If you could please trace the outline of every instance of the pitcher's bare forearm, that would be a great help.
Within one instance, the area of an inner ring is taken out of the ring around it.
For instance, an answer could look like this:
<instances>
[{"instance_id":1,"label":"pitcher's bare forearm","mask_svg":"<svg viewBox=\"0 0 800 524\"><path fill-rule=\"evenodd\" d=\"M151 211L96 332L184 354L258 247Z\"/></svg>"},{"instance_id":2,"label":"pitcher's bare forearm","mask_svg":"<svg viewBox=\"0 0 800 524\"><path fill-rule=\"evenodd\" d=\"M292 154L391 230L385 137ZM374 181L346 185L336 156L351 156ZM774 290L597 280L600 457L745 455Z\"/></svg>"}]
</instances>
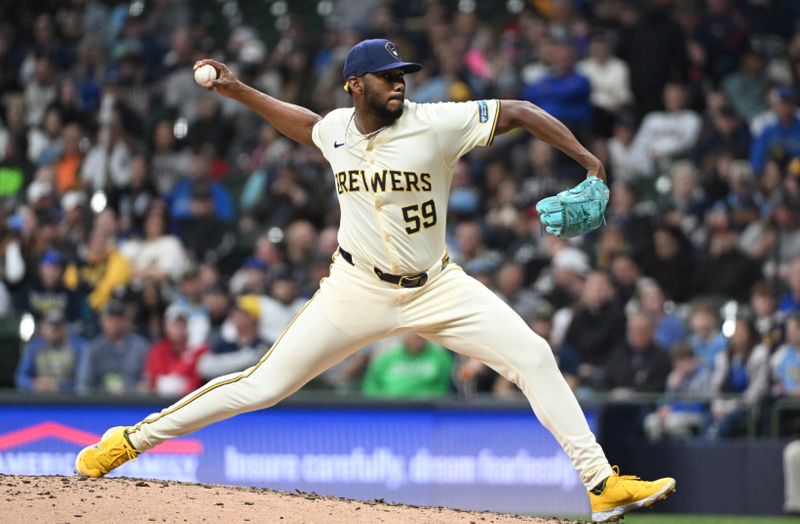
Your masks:
<instances>
[{"instance_id":1,"label":"pitcher's bare forearm","mask_svg":"<svg viewBox=\"0 0 800 524\"><path fill-rule=\"evenodd\" d=\"M312 128L321 117L307 108L279 100L242 83L232 94L232 98L240 102L259 114L265 119L279 132L289 138L299 143L314 147L312 139Z\"/></svg>"},{"instance_id":2,"label":"pitcher's bare forearm","mask_svg":"<svg viewBox=\"0 0 800 524\"><path fill-rule=\"evenodd\" d=\"M596 176L605 181L606 177L603 166L599 159L584 147L563 123L539 107L527 101L513 100L502 100L495 134L499 135L516 128L522 127L535 136L568 155L587 170L587 176Z\"/></svg>"},{"instance_id":3,"label":"pitcher's bare forearm","mask_svg":"<svg viewBox=\"0 0 800 524\"><path fill-rule=\"evenodd\" d=\"M193 69L196 70L205 65L213 66L218 76L202 85L205 88L226 97L239 101L265 118L274 128L287 137L299 143L310 146L314 146L312 139L312 128L322 117L303 107L276 99L245 84L235 77L227 66L221 62L211 59L202 59L195 63Z\"/></svg>"}]
</instances>

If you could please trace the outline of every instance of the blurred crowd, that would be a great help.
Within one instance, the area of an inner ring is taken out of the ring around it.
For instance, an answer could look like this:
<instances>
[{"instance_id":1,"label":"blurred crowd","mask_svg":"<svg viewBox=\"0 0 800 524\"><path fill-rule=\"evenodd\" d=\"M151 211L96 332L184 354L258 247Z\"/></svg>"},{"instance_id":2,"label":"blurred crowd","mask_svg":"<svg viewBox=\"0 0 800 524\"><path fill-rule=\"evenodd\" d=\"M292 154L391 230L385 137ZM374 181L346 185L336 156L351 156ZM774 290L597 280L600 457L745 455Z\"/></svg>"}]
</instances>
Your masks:
<instances>
[{"instance_id":1,"label":"blurred crowd","mask_svg":"<svg viewBox=\"0 0 800 524\"><path fill-rule=\"evenodd\" d=\"M501 296L552 345L566 379L579 395L664 393L664 401L643 423L650 438L738 434L752 408L779 397L800 397L800 4L786 0L540 0L497 2L415 0L411 1L229 2L148 1L42 0L0 5L0 317L27 327L14 383L20 390L150 392L172 397L257 362L316 289L337 247L338 203L329 168L319 151L289 142L252 111L195 85L191 65L208 56L225 62L244 81L283 100L306 106L321 114L351 102L342 88L341 67L348 48L364 37L386 37L396 42L405 59L423 63L422 72L407 76L407 98L419 102L501 98L528 99L564 122L606 165L612 192L605 228L570 242L541 233L534 202L577 182L585 175L576 163L525 131L498 136L492 148L474 150L455 166L446 234L452 259ZM418 337L408 336L371 346L323 374L310 386L377 396L520 395L516 388L480 363L464 359ZM253 9L261 9L266 26L247 25Z\"/></svg>"}]
</instances>

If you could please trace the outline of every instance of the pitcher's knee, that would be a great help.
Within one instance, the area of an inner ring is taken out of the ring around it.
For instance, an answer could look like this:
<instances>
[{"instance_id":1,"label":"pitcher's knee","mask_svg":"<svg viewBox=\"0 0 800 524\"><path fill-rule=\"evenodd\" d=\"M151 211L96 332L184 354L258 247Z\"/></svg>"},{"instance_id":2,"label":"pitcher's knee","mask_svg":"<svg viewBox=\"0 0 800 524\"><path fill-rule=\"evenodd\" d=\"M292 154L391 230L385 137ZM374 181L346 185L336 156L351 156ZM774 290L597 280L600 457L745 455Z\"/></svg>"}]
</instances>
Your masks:
<instances>
[{"instance_id":1,"label":"pitcher's knee","mask_svg":"<svg viewBox=\"0 0 800 524\"><path fill-rule=\"evenodd\" d=\"M270 386L266 391L263 390L253 397L251 401L255 409L262 409L271 407L275 405L289 394Z\"/></svg>"},{"instance_id":2,"label":"pitcher's knee","mask_svg":"<svg viewBox=\"0 0 800 524\"><path fill-rule=\"evenodd\" d=\"M506 359L513 374L509 379L516 383L513 377L517 376L522 377L534 377L541 374L558 373L558 365L554 355L548 343L542 338L532 333L534 338L529 338L524 345L520 345L510 350L510 353L506 354Z\"/></svg>"},{"instance_id":3,"label":"pitcher's knee","mask_svg":"<svg viewBox=\"0 0 800 524\"><path fill-rule=\"evenodd\" d=\"M279 402L293 393L299 388L292 384L288 384L284 381L276 381L266 384L262 383L254 385L254 387L248 389L247 397L249 398L249 403L253 409L262 409L271 407L279 403Z\"/></svg>"},{"instance_id":4,"label":"pitcher's knee","mask_svg":"<svg viewBox=\"0 0 800 524\"><path fill-rule=\"evenodd\" d=\"M534 338L527 344L521 356L525 367L537 369L550 368L557 368L557 364L554 353L546 340L539 336L534 334Z\"/></svg>"}]
</instances>

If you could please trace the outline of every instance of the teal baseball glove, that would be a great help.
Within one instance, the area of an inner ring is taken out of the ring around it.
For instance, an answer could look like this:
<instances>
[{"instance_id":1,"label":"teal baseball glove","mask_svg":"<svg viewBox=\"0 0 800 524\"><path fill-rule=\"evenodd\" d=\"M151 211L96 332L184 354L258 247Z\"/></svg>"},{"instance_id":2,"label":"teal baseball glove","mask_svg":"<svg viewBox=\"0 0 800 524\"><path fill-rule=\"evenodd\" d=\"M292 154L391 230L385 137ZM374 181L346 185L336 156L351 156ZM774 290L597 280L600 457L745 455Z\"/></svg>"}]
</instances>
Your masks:
<instances>
[{"instance_id":1,"label":"teal baseball glove","mask_svg":"<svg viewBox=\"0 0 800 524\"><path fill-rule=\"evenodd\" d=\"M542 199L537 203L536 207L540 220L546 231L559 237L569 238L581 235L595 229L606 222L604 216L609 197L609 189L603 181L595 176L587 178L575 187L562 191L556 195Z\"/></svg>"}]
</instances>

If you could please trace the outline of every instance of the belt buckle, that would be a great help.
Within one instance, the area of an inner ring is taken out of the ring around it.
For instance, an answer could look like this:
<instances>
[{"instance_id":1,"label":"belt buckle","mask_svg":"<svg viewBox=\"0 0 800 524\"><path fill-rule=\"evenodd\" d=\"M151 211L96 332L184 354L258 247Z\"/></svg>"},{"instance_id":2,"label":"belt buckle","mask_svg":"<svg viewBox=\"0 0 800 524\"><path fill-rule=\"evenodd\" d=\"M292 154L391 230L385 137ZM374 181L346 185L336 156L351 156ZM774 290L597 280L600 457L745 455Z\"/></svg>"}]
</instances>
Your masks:
<instances>
[{"instance_id":1,"label":"belt buckle","mask_svg":"<svg viewBox=\"0 0 800 524\"><path fill-rule=\"evenodd\" d=\"M427 273L422 273L417 275L411 276L401 276L398 282L399 287L410 288L419 287L423 285L427 282L428 278Z\"/></svg>"}]
</instances>

